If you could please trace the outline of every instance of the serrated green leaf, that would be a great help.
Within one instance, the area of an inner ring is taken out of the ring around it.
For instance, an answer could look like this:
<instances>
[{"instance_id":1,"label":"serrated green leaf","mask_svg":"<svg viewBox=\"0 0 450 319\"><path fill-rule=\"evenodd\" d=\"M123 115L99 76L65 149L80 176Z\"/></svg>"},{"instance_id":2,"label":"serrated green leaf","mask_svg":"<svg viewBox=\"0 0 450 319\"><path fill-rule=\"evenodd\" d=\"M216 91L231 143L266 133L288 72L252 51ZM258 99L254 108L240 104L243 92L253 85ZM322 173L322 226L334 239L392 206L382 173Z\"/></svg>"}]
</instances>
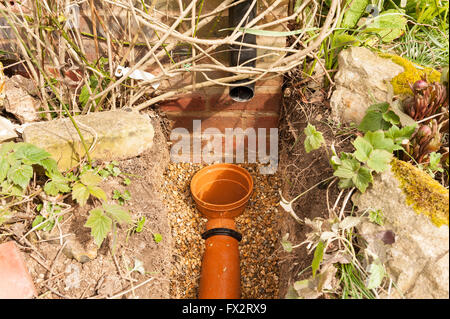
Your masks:
<instances>
[{"instance_id":1,"label":"serrated green leaf","mask_svg":"<svg viewBox=\"0 0 450 319\"><path fill-rule=\"evenodd\" d=\"M335 176L346 179L348 178L352 178L358 170L360 167L360 163L356 160L352 158L348 159L342 160L342 163L334 173L334 177Z\"/></svg>"},{"instance_id":2,"label":"serrated green leaf","mask_svg":"<svg viewBox=\"0 0 450 319\"><path fill-rule=\"evenodd\" d=\"M106 193L100 187L96 186L86 186L90 194L95 197L99 199L104 200L106 201L107 199Z\"/></svg>"},{"instance_id":3,"label":"serrated green leaf","mask_svg":"<svg viewBox=\"0 0 450 319\"><path fill-rule=\"evenodd\" d=\"M153 235L154 241L157 243L161 242L162 240L163 239L161 234L157 233L156 233L154 234Z\"/></svg>"},{"instance_id":4,"label":"serrated green leaf","mask_svg":"<svg viewBox=\"0 0 450 319\"><path fill-rule=\"evenodd\" d=\"M314 126L308 123L307 127L303 130L306 136L304 143L304 146L307 153L308 153L319 148L325 141L321 132L318 132Z\"/></svg>"},{"instance_id":5,"label":"serrated green leaf","mask_svg":"<svg viewBox=\"0 0 450 319\"><path fill-rule=\"evenodd\" d=\"M373 149L372 145L365 139L361 137L357 137L353 142L354 148L355 146L355 150L354 154L356 158L357 159L362 162L366 162L368 160Z\"/></svg>"},{"instance_id":6,"label":"serrated green leaf","mask_svg":"<svg viewBox=\"0 0 450 319\"><path fill-rule=\"evenodd\" d=\"M315 250L313 259L312 264L312 273L314 279L316 274L316 273L319 268L321 262L323 258L324 248L324 243L323 241L319 241L318 245L317 245Z\"/></svg>"},{"instance_id":7,"label":"serrated green leaf","mask_svg":"<svg viewBox=\"0 0 450 319\"><path fill-rule=\"evenodd\" d=\"M357 24L359 20L364 13L368 3L369 3L369 0L354 0L350 2L350 6L346 9L341 25L342 28L354 28Z\"/></svg>"},{"instance_id":8,"label":"serrated green leaf","mask_svg":"<svg viewBox=\"0 0 450 319\"><path fill-rule=\"evenodd\" d=\"M367 112L371 112L374 111L382 113L386 113L390 106L389 103L385 102L382 103L380 103L374 104L368 107Z\"/></svg>"},{"instance_id":9,"label":"serrated green leaf","mask_svg":"<svg viewBox=\"0 0 450 319\"><path fill-rule=\"evenodd\" d=\"M145 224L146 220L145 216L144 216L140 218L136 225L136 227L135 231L138 233L142 232L143 229Z\"/></svg>"},{"instance_id":10,"label":"serrated green leaf","mask_svg":"<svg viewBox=\"0 0 450 319\"><path fill-rule=\"evenodd\" d=\"M394 141L390 138L386 138L385 135L384 131L378 130L379 131L374 131L368 132L365 134L364 139L368 141L372 146L375 149L385 150L392 153L395 147Z\"/></svg>"},{"instance_id":11,"label":"serrated green leaf","mask_svg":"<svg viewBox=\"0 0 450 319\"><path fill-rule=\"evenodd\" d=\"M83 184L79 182L78 182L74 184L72 190L72 199L77 201L80 205L80 206L84 206L86 203L90 195L89 189Z\"/></svg>"},{"instance_id":12,"label":"serrated green leaf","mask_svg":"<svg viewBox=\"0 0 450 319\"><path fill-rule=\"evenodd\" d=\"M391 160L393 155L389 152L385 150L380 149L376 149L370 154L370 158L367 162L368 167L374 170L378 173L382 172L387 169L388 166Z\"/></svg>"},{"instance_id":13,"label":"serrated green leaf","mask_svg":"<svg viewBox=\"0 0 450 319\"><path fill-rule=\"evenodd\" d=\"M2 183L5 179L7 176L8 171L10 167L10 165L6 158L2 158L1 160L0 158L0 183Z\"/></svg>"},{"instance_id":14,"label":"serrated green leaf","mask_svg":"<svg viewBox=\"0 0 450 319\"><path fill-rule=\"evenodd\" d=\"M352 178L352 180L355 186L363 194L369 185L373 180L373 178L371 172L368 168L364 167L361 167Z\"/></svg>"},{"instance_id":15,"label":"serrated green leaf","mask_svg":"<svg viewBox=\"0 0 450 319\"><path fill-rule=\"evenodd\" d=\"M99 175L95 174L92 170L89 170L80 175L80 180L84 185L89 186L97 186L102 180L102 179Z\"/></svg>"},{"instance_id":16,"label":"serrated green leaf","mask_svg":"<svg viewBox=\"0 0 450 319\"><path fill-rule=\"evenodd\" d=\"M68 184L64 181L58 180L53 180L48 182L47 182L44 187L44 191L49 195L51 196L55 196L59 194L60 193L65 193L70 192L70 188Z\"/></svg>"},{"instance_id":17,"label":"serrated green leaf","mask_svg":"<svg viewBox=\"0 0 450 319\"><path fill-rule=\"evenodd\" d=\"M55 176L55 175L62 176L58 169L57 162L52 158L47 158L40 161L40 165L47 171L47 176L51 177L52 175Z\"/></svg>"},{"instance_id":18,"label":"serrated green leaf","mask_svg":"<svg viewBox=\"0 0 450 319\"><path fill-rule=\"evenodd\" d=\"M40 164L41 161L51 156L48 152L40 148L39 148L32 144L26 143L22 143L15 151L15 155L17 159L21 159L23 163L30 165L33 164Z\"/></svg>"},{"instance_id":19,"label":"serrated green leaf","mask_svg":"<svg viewBox=\"0 0 450 319\"><path fill-rule=\"evenodd\" d=\"M406 28L407 20L403 12L401 12L395 9L390 9L383 12L379 15L375 17L369 25L365 28L365 32L373 32L378 33L384 43L388 43L401 36L404 32Z\"/></svg>"},{"instance_id":20,"label":"serrated green leaf","mask_svg":"<svg viewBox=\"0 0 450 319\"><path fill-rule=\"evenodd\" d=\"M84 226L91 228L91 234L93 237L96 244L100 247L103 241L107 236L107 234L111 231L112 227L112 219L106 216L101 208L96 208L91 210L88 220Z\"/></svg>"},{"instance_id":21,"label":"serrated green leaf","mask_svg":"<svg viewBox=\"0 0 450 319\"><path fill-rule=\"evenodd\" d=\"M22 144L20 143L8 142L0 145L0 155L3 159L6 155L6 154L10 152L16 148L20 145Z\"/></svg>"},{"instance_id":22,"label":"serrated green leaf","mask_svg":"<svg viewBox=\"0 0 450 319\"><path fill-rule=\"evenodd\" d=\"M411 139L410 138L414 132L417 126L417 125L406 126L402 128L397 127L399 126L393 125L389 130L385 131L385 137L393 140L395 144L400 144L403 140L407 139Z\"/></svg>"},{"instance_id":23,"label":"serrated green leaf","mask_svg":"<svg viewBox=\"0 0 450 319\"><path fill-rule=\"evenodd\" d=\"M282 237L281 244L282 246L285 251L289 253L292 252L293 248L292 242L288 241L289 233L287 233Z\"/></svg>"},{"instance_id":24,"label":"serrated green leaf","mask_svg":"<svg viewBox=\"0 0 450 319\"><path fill-rule=\"evenodd\" d=\"M382 116L384 120L394 125L398 124L400 123L400 119L399 116L392 111L388 111L384 113L383 112Z\"/></svg>"},{"instance_id":25,"label":"serrated green leaf","mask_svg":"<svg viewBox=\"0 0 450 319\"><path fill-rule=\"evenodd\" d=\"M433 152L429 154L429 166L428 168L433 171L437 171L442 172L444 171L441 166L440 168L440 163L442 156L442 154L434 152Z\"/></svg>"},{"instance_id":26,"label":"serrated green leaf","mask_svg":"<svg viewBox=\"0 0 450 319\"><path fill-rule=\"evenodd\" d=\"M26 188L33 175L33 170L31 166L29 165L19 165L21 164L13 166L8 170L7 176L8 180L24 189Z\"/></svg>"},{"instance_id":27,"label":"serrated green leaf","mask_svg":"<svg viewBox=\"0 0 450 319\"><path fill-rule=\"evenodd\" d=\"M380 263L379 262L375 262L370 265L368 270L369 274L369 275L366 287L369 289L374 289L378 288L381 284L386 274L384 266Z\"/></svg>"},{"instance_id":28,"label":"serrated green leaf","mask_svg":"<svg viewBox=\"0 0 450 319\"><path fill-rule=\"evenodd\" d=\"M382 130L388 130L391 125L391 124L383 119L383 115L381 112L373 111L367 111L367 112L363 119L358 127L359 130L363 132L376 131L381 129Z\"/></svg>"},{"instance_id":29,"label":"serrated green leaf","mask_svg":"<svg viewBox=\"0 0 450 319\"><path fill-rule=\"evenodd\" d=\"M132 224L132 220L130 214L120 206L119 205L111 204L103 204L103 206L104 210L112 216L115 221L120 222L124 222L128 224Z\"/></svg>"}]
</instances>

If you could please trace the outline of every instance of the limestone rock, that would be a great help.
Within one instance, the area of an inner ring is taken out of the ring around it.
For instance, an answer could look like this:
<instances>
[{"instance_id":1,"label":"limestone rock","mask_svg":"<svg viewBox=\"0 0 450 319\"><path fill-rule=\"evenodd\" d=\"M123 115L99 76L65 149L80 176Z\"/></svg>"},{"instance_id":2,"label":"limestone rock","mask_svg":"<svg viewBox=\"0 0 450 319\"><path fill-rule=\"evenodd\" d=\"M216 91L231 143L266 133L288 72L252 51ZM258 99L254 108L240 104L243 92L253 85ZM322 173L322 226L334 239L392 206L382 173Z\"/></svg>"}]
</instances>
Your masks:
<instances>
[{"instance_id":1,"label":"limestone rock","mask_svg":"<svg viewBox=\"0 0 450 319\"><path fill-rule=\"evenodd\" d=\"M14 124L12 124L9 120L5 118L0 116L0 143L8 141L17 137L19 136L16 134Z\"/></svg>"},{"instance_id":2,"label":"limestone rock","mask_svg":"<svg viewBox=\"0 0 450 319\"><path fill-rule=\"evenodd\" d=\"M392 168L375 176L373 184L365 193L354 196L353 200L360 210L373 209L378 209L382 211L385 221L382 227L367 221L362 223L358 227L358 231L367 243L370 250L377 255L386 266L386 270L397 286L398 290L393 288L391 296L382 296L386 298L449 298L449 241L448 210L439 213L447 216L446 224L437 227L435 220L425 213L417 213L409 195L405 190L404 180L401 180ZM385 244L380 239L380 233L391 230L396 235L393 244ZM433 198L441 196L448 202L448 190L442 187L443 192L434 193L433 187L429 187L429 192L423 196ZM431 177L423 177L424 184L435 182ZM411 169L417 169L411 165Z\"/></svg>"},{"instance_id":3,"label":"limestone rock","mask_svg":"<svg viewBox=\"0 0 450 319\"><path fill-rule=\"evenodd\" d=\"M333 118L336 122L354 123L359 124L364 116L368 107L377 102L384 102L392 100L393 90L390 81L397 75L403 72L404 69L390 60L379 57L377 54L366 48L360 47L352 47L342 51L339 55L338 60L339 69L335 76L336 88L332 95L330 102L332 110Z\"/></svg>"},{"instance_id":4,"label":"limestone rock","mask_svg":"<svg viewBox=\"0 0 450 319\"><path fill-rule=\"evenodd\" d=\"M80 116L74 116L88 147L91 148L94 142L96 143L90 153L92 159L105 161L120 160L135 157L153 146L154 129L148 116L137 112L117 111L98 112ZM70 119L66 118L45 122L32 123L25 128L23 134L24 141L35 145L48 151L57 162L59 169L66 170L76 165L85 152L79 136Z\"/></svg>"},{"instance_id":5,"label":"limestone rock","mask_svg":"<svg viewBox=\"0 0 450 319\"><path fill-rule=\"evenodd\" d=\"M4 107L6 111L12 114L22 123L26 123L39 120L38 112L41 106L41 102L30 95L33 91L32 86L33 84L28 81L31 81L19 75L17 75L10 78L5 78L5 96Z\"/></svg>"},{"instance_id":6,"label":"limestone rock","mask_svg":"<svg viewBox=\"0 0 450 319\"><path fill-rule=\"evenodd\" d=\"M98 247L93 240L83 244L74 238L68 238L67 243L63 250L63 252L68 258L72 258L76 260L81 263L85 263L96 258L98 254Z\"/></svg>"}]
</instances>

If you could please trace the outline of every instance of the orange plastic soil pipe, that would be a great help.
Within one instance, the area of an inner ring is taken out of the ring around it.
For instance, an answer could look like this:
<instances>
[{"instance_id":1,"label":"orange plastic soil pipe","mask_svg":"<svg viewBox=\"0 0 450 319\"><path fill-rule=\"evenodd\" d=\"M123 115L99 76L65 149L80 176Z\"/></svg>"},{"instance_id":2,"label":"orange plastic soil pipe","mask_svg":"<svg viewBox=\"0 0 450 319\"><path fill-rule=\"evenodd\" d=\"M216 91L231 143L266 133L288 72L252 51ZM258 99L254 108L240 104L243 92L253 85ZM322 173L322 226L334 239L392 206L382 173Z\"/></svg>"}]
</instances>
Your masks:
<instances>
[{"instance_id":1,"label":"orange plastic soil pipe","mask_svg":"<svg viewBox=\"0 0 450 319\"><path fill-rule=\"evenodd\" d=\"M251 176L245 169L233 164L214 164L204 168L195 174L191 182L191 192L198 209L208 220L206 224L206 230L202 235L206 245L202 263L199 293L199 299L237 299L241 297L240 284L240 265L238 244L241 238L241 234L236 229L234 218L238 216L243 212L253 190L253 181Z\"/></svg>"}]
</instances>

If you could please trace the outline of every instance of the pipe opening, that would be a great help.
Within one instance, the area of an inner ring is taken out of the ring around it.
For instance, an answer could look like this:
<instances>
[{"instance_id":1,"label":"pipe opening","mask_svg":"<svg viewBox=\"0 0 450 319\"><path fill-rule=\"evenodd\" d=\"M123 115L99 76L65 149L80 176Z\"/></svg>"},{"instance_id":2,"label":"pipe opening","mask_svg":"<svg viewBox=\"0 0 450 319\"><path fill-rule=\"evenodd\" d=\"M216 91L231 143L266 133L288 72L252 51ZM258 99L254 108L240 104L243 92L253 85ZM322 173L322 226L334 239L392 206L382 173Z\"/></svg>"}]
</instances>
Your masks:
<instances>
[{"instance_id":1,"label":"pipe opening","mask_svg":"<svg viewBox=\"0 0 450 319\"><path fill-rule=\"evenodd\" d=\"M246 86L240 86L231 88L229 94L232 99L237 102L244 102L248 101L252 99L254 95L254 89L250 87Z\"/></svg>"}]
</instances>

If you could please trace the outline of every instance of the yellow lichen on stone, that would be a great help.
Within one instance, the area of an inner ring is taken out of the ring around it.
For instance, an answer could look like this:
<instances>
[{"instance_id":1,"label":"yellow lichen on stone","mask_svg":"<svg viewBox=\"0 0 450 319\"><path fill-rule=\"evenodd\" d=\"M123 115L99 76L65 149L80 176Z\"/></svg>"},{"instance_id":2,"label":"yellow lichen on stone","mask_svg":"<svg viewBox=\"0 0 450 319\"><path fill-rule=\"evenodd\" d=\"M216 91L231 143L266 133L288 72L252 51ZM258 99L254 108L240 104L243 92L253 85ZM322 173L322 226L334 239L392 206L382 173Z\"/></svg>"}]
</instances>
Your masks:
<instances>
[{"instance_id":1,"label":"yellow lichen on stone","mask_svg":"<svg viewBox=\"0 0 450 319\"><path fill-rule=\"evenodd\" d=\"M449 191L423 171L406 162L394 158L391 164L391 170L400 182L400 187L406 196L406 203L411 206L418 214L423 214L429 217L434 224L439 227L443 225L449 225Z\"/></svg>"},{"instance_id":2,"label":"yellow lichen on stone","mask_svg":"<svg viewBox=\"0 0 450 319\"><path fill-rule=\"evenodd\" d=\"M397 64L404 68L404 72L399 74L390 81L392 85L394 90L394 94L405 94L412 95L412 92L410 88L408 83L413 83L421 79L425 74L429 82L439 82L441 74L437 71L431 68L419 66L408 60L399 56L391 54L384 53L380 53L379 56L383 58L388 58Z\"/></svg>"}]
</instances>

